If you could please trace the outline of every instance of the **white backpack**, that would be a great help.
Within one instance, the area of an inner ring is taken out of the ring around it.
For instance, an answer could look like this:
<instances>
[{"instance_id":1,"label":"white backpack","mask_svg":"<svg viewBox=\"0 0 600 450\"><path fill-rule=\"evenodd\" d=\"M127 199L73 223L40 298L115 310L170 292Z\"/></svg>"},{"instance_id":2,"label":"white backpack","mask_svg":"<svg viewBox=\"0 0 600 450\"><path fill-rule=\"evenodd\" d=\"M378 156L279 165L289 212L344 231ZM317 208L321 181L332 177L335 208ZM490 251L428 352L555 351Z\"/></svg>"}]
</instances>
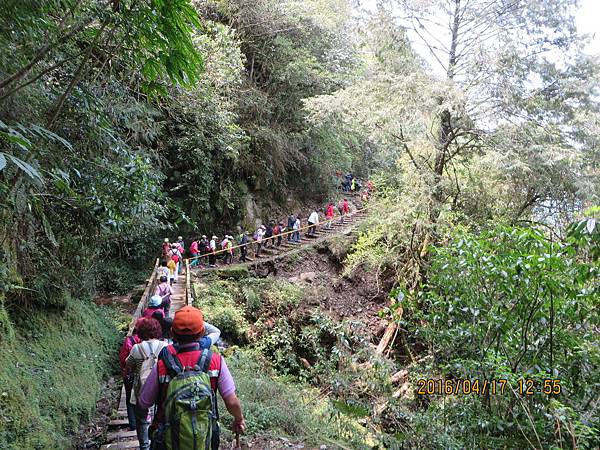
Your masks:
<instances>
[{"instance_id":1,"label":"white backpack","mask_svg":"<svg viewBox=\"0 0 600 450\"><path fill-rule=\"evenodd\" d=\"M135 404L142 388L158 360L158 356L164 345L163 346L160 340L155 342L155 347L148 341L142 341L138 346L141 356L144 358L139 371L134 380L131 398L131 403Z\"/></svg>"}]
</instances>

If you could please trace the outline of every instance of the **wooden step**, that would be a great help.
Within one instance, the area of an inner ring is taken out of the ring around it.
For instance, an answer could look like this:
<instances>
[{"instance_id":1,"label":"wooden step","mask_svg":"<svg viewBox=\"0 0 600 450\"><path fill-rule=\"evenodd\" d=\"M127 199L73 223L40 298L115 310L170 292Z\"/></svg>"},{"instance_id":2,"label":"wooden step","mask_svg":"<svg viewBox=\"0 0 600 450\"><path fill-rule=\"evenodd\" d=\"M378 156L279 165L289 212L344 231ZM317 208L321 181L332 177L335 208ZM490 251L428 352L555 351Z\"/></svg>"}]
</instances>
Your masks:
<instances>
[{"instance_id":1,"label":"wooden step","mask_svg":"<svg viewBox=\"0 0 600 450\"><path fill-rule=\"evenodd\" d=\"M139 442L136 438L135 440L131 440L122 442L118 442L105 444L100 447L100 450L118 450L135 449L139 449Z\"/></svg>"},{"instance_id":2,"label":"wooden step","mask_svg":"<svg viewBox=\"0 0 600 450\"><path fill-rule=\"evenodd\" d=\"M137 438L136 430L130 431L132 430L125 429L107 434L107 441L111 442L124 441L129 441Z\"/></svg>"},{"instance_id":3,"label":"wooden step","mask_svg":"<svg viewBox=\"0 0 600 450\"><path fill-rule=\"evenodd\" d=\"M125 427L129 425L129 422L126 415L125 414L125 418L120 418L111 420L108 425L108 426L112 428L119 427Z\"/></svg>"}]
</instances>

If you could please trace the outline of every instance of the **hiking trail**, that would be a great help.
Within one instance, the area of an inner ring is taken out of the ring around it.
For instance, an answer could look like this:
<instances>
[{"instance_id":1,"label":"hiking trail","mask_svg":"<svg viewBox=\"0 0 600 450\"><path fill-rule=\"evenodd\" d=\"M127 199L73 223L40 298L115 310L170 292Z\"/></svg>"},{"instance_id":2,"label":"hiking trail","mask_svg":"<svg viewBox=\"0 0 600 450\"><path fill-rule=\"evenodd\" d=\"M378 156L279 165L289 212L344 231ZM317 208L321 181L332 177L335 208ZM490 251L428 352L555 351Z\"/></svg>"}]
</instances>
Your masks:
<instances>
[{"instance_id":1,"label":"hiking trail","mask_svg":"<svg viewBox=\"0 0 600 450\"><path fill-rule=\"evenodd\" d=\"M301 228L301 238L298 244L288 242L285 233L280 247L272 245L261 250L262 256L255 259L251 251L245 263L238 262L213 268L190 268L189 259L185 259L185 272L172 287L174 292L171 298L170 317L174 316L175 312L184 306L193 303L192 276L199 278L204 273L229 268L258 266L268 262L273 262L324 241L336 235L346 235L355 232L355 228L367 215L366 209L358 197L344 192L343 196L352 202L352 211L345 216L344 223L340 223L338 216L333 219L330 228L326 227L326 221L317 225L316 235L308 237L306 233L307 226ZM139 448L136 431L128 429L127 410L125 400L125 390L122 386L116 416L108 424L108 432L100 450L116 450L135 449ZM131 320L128 335L132 333L136 321L142 314L150 298L158 285L157 270L159 263L158 258L146 283L146 287ZM247 246L252 249L255 243L251 241ZM225 252L221 250L214 253L219 254ZM241 246L234 246L235 250Z\"/></svg>"}]
</instances>

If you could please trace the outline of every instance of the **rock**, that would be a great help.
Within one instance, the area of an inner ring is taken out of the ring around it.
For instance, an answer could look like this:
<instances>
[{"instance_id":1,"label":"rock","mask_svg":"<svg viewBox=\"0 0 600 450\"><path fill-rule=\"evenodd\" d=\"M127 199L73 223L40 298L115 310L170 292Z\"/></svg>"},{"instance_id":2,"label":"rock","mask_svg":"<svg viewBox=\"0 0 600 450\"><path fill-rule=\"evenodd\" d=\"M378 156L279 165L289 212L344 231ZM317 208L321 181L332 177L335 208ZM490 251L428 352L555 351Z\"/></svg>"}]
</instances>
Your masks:
<instances>
[{"instance_id":1,"label":"rock","mask_svg":"<svg viewBox=\"0 0 600 450\"><path fill-rule=\"evenodd\" d=\"M306 272L300 274L299 278L301 281L305 281L311 283L315 280L316 276L316 272Z\"/></svg>"}]
</instances>

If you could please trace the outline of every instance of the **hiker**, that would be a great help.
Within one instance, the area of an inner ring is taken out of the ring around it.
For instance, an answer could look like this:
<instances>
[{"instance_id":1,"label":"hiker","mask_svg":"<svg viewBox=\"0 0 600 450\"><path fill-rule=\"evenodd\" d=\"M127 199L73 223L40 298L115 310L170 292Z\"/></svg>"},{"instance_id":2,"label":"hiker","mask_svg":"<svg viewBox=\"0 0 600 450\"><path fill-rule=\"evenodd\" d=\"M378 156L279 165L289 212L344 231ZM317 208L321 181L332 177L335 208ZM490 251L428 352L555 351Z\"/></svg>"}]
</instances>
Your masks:
<instances>
[{"instance_id":1,"label":"hiker","mask_svg":"<svg viewBox=\"0 0 600 450\"><path fill-rule=\"evenodd\" d=\"M162 306L162 297L159 295L153 295L148 302L146 309L142 312L142 317L147 318L151 318L155 311L160 311L161 315L165 316L164 310Z\"/></svg>"},{"instance_id":2,"label":"hiker","mask_svg":"<svg viewBox=\"0 0 600 450\"><path fill-rule=\"evenodd\" d=\"M206 235L202 235L202 237L200 241L200 249L202 257L200 258L201 262L202 265L206 265L208 261L207 260L208 256L210 252L210 243Z\"/></svg>"},{"instance_id":3,"label":"hiker","mask_svg":"<svg viewBox=\"0 0 600 450\"><path fill-rule=\"evenodd\" d=\"M180 263L182 255L179 249L179 245L175 243L171 245L171 249L169 252L170 259L171 259L175 262L176 266L175 275L175 283L177 280L177 276L179 275L180 271Z\"/></svg>"},{"instance_id":4,"label":"hiker","mask_svg":"<svg viewBox=\"0 0 600 450\"><path fill-rule=\"evenodd\" d=\"M298 214L294 223L292 228L294 231L292 234L292 242L296 243L296 244L300 243L300 239L301 219L299 214Z\"/></svg>"},{"instance_id":5,"label":"hiker","mask_svg":"<svg viewBox=\"0 0 600 450\"><path fill-rule=\"evenodd\" d=\"M287 227L288 231L292 231L295 223L296 222L296 218L293 214L288 217ZM287 241L290 242L292 241L293 233L291 233L287 235Z\"/></svg>"},{"instance_id":6,"label":"hiker","mask_svg":"<svg viewBox=\"0 0 600 450\"><path fill-rule=\"evenodd\" d=\"M177 240L176 244L178 244L179 249L183 255L185 248L185 243L182 237L183 236L178 236L178 240Z\"/></svg>"},{"instance_id":7,"label":"hiker","mask_svg":"<svg viewBox=\"0 0 600 450\"><path fill-rule=\"evenodd\" d=\"M351 181L351 191L354 193L356 190L357 186L356 179L353 177Z\"/></svg>"},{"instance_id":8,"label":"hiker","mask_svg":"<svg viewBox=\"0 0 600 450\"><path fill-rule=\"evenodd\" d=\"M173 319L169 317L165 317L162 323L161 322L162 328L162 336L161 340L165 341L168 344L173 344L171 331Z\"/></svg>"},{"instance_id":9,"label":"hiker","mask_svg":"<svg viewBox=\"0 0 600 450\"><path fill-rule=\"evenodd\" d=\"M228 263L228 257L226 249L228 244L228 235L224 235L224 236L220 244L221 249L224 250L222 254L223 256L223 263L226 264Z\"/></svg>"},{"instance_id":10,"label":"hiker","mask_svg":"<svg viewBox=\"0 0 600 450\"><path fill-rule=\"evenodd\" d=\"M317 211L313 210L308 219L308 226L309 224L307 235L310 236L316 236L316 227L319 223L319 217Z\"/></svg>"},{"instance_id":11,"label":"hiker","mask_svg":"<svg viewBox=\"0 0 600 450\"><path fill-rule=\"evenodd\" d=\"M342 207L344 215L346 215L350 213L350 209L348 199L346 198L344 198Z\"/></svg>"},{"instance_id":12,"label":"hiker","mask_svg":"<svg viewBox=\"0 0 600 450\"><path fill-rule=\"evenodd\" d=\"M168 317L171 303L171 295L174 293L166 277L162 276L160 279L160 284L156 287L155 294L161 297L162 301L161 306L164 312L164 315Z\"/></svg>"},{"instance_id":13,"label":"hiker","mask_svg":"<svg viewBox=\"0 0 600 450\"><path fill-rule=\"evenodd\" d=\"M257 244L255 255L256 258L259 258L261 250L266 227L262 224L257 230L254 235L254 238Z\"/></svg>"},{"instance_id":14,"label":"hiker","mask_svg":"<svg viewBox=\"0 0 600 450\"><path fill-rule=\"evenodd\" d=\"M158 268L157 269L157 276L160 280L160 277L165 276L166 276L168 281L170 282L170 270L168 266L167 265L167 261L166 259L162 259Z\"/></svg>"},{"instance_id":15,"label":"hiker","mask_svg":"<svg viewBox=\"0 0 600 450\"><path fill-rule=\"evenodd\" d=\"M249 241L248 236L248 232L244 230L241 234L238 242L241 247L240 246L240 251L241 255L240 258L240 262L246 262L247 252L247 245Z\"/></svg>"},{"instance_id":16,"label":"hiker","mask_svg":"<svg viewBox=\"0 0 600 450\"><path fill-rule=\"evenodd\" d=\"M136 428L139 445L140 450L150 450L150 445L148 433L149 427L148 412L148 408L144 408L139 405L137 400L140 394L140 391L155 365L159 354L163 347L167 346L166 342L159 340L162 336L162 329L160 323L156 320L152 318L146 318L140 324L138 328L138 335L141 342L133 346L129 355L126 360L126 366L131 370L134 375L133 387L131 395L131 402L134 406L136 421Z\"/></svg>"},{"instance_id":17,"label":"hiker","mask_svg":"<svg viewBox=\"0 0 600 450\"><path fill-rule=\"evenodd\" d=\"M216 254L217 240L217 236L213 235L212 238L209 243L209 267L216 267Z\"/></svg>"},{"instance_id":18,"label":"hiker","mask_svg":"<svg viewBox=\"0 0 600 450\"><path fill-rule=\"evenodd\" d=\"M169 270L169 283L172 285L177 280L176 267L176 263L170 257L167 263L166 262L167 267Z\"/></svg>"},{"instance_id":19,"label":"hiker","mask_svg":"<svg viewBox=\"0 0 600 450\"><path fill-rule=\"evenodd\" d=\"M273 234L273 222L269 222L266 227L265 231L264 240L264 245L265 249L268 245L270 245L272 240Z\"/></svg>"},{"instance_id":20,"label":"hiker","mask_svg":"<svg viewBox=\"0 0 600 450\"><path fill-rule=\"evenodd\" d=\"M281 232L282 234L282 225L284 225L280 222L273 227L273 242L275 246L275 241L278 248L281 244L282 240Z\"/></svg>"},{"instance_id":21,"label":"hiker","mask_svg":"<svg viewBox=\"0 0 600 450\"><path fill-rule=\"evenodd\" d=\"M163 256L166 258L170 250L171 246L168 238L164 238L164 241L162 247Z\"/></svg>"},{"instance_id":22,"label":"hiker","mask_svg":"<svg viewBox=\"0 0 600 450\"><path fill-rule=\"evenodd\" d=\"M194 239L190 246L190 252L192 261L191 262L190 267L192 267L196 266L199 262L198 255L199 257L199 243L197 238L195 239Z\"/></svg>"},{"instance_id":23,"label":"hiker","mask_svg":"<svg viewBox=\"0 0 600 450\"><path fill-rule=\"evenodd\" d=\"M224 255L224 260L225 264L229 264L233 263L233 236L227 235L226 235L224 240L222 244L222 248L225 250Z\"/></svg>"},{"instance_id":24,"label":"hiker","mask_svg":"<svg viewBox=\"0 0 600 450\"><path fill-rule=\"evenodd\" d=\"M119 355L119 359L125 391L125 400L127 411L129 429L132 431L136 429L134 405L130 401L131 393L133 386L133 375L130 368L126 367L126 360L133 346L141 341L137 333L138 333L137 329L143 318L138 318L131 335L125 337L124 341L120 349Z\"/></svg>"},{"instance_id":25,"label":"hiker","mask_svg":"<svg viewBox=\"0 0 600 450\"><path fill-rule=\"evenodd\" d=\"M150 374L138 397L138 407L148 408L156 403L157 409L152 426L153 432L153 450L163 450L167 448L165 444L166 431L174 448L189 449L193 440L194 448L219 450L219 431L216 392L219 392L229 413L234 417L233 430L235 434L244 432L246 427L240 402L235 392L235 384L224 359L220 354L211 352L199 339L205 333L205 325L201 311L189 305L176 312L172 326L172 331L175 344L167 346L160 355L157 363ZM190 444L183 446L183 438ZM172 407L166 409L167 400ZM190 414L192 410L198 414Z\"/></svg>"},{"instance_id":26,"label":"hiker","mask_svg":"<svg viewBox=\"0 0 600 450\"><path fill-rule=\"evenodd\" d=\"M333 202L329 202L326 209L326 215L327 223L326 227L327 229L331 229L334 215L335 215Z\"/></svg>"},{"instance_id":27,"label":"hiker","mask_svg":"<svg viewBox=\"0 0 600 450\"><path fill-rule=\"evenodd\" d=\"M341 200L339 200L337 204L337 209L340 215L340 222L338 223L343 224L344 222L343 203L343 201Z\"/></svg>"}]
</instances>

